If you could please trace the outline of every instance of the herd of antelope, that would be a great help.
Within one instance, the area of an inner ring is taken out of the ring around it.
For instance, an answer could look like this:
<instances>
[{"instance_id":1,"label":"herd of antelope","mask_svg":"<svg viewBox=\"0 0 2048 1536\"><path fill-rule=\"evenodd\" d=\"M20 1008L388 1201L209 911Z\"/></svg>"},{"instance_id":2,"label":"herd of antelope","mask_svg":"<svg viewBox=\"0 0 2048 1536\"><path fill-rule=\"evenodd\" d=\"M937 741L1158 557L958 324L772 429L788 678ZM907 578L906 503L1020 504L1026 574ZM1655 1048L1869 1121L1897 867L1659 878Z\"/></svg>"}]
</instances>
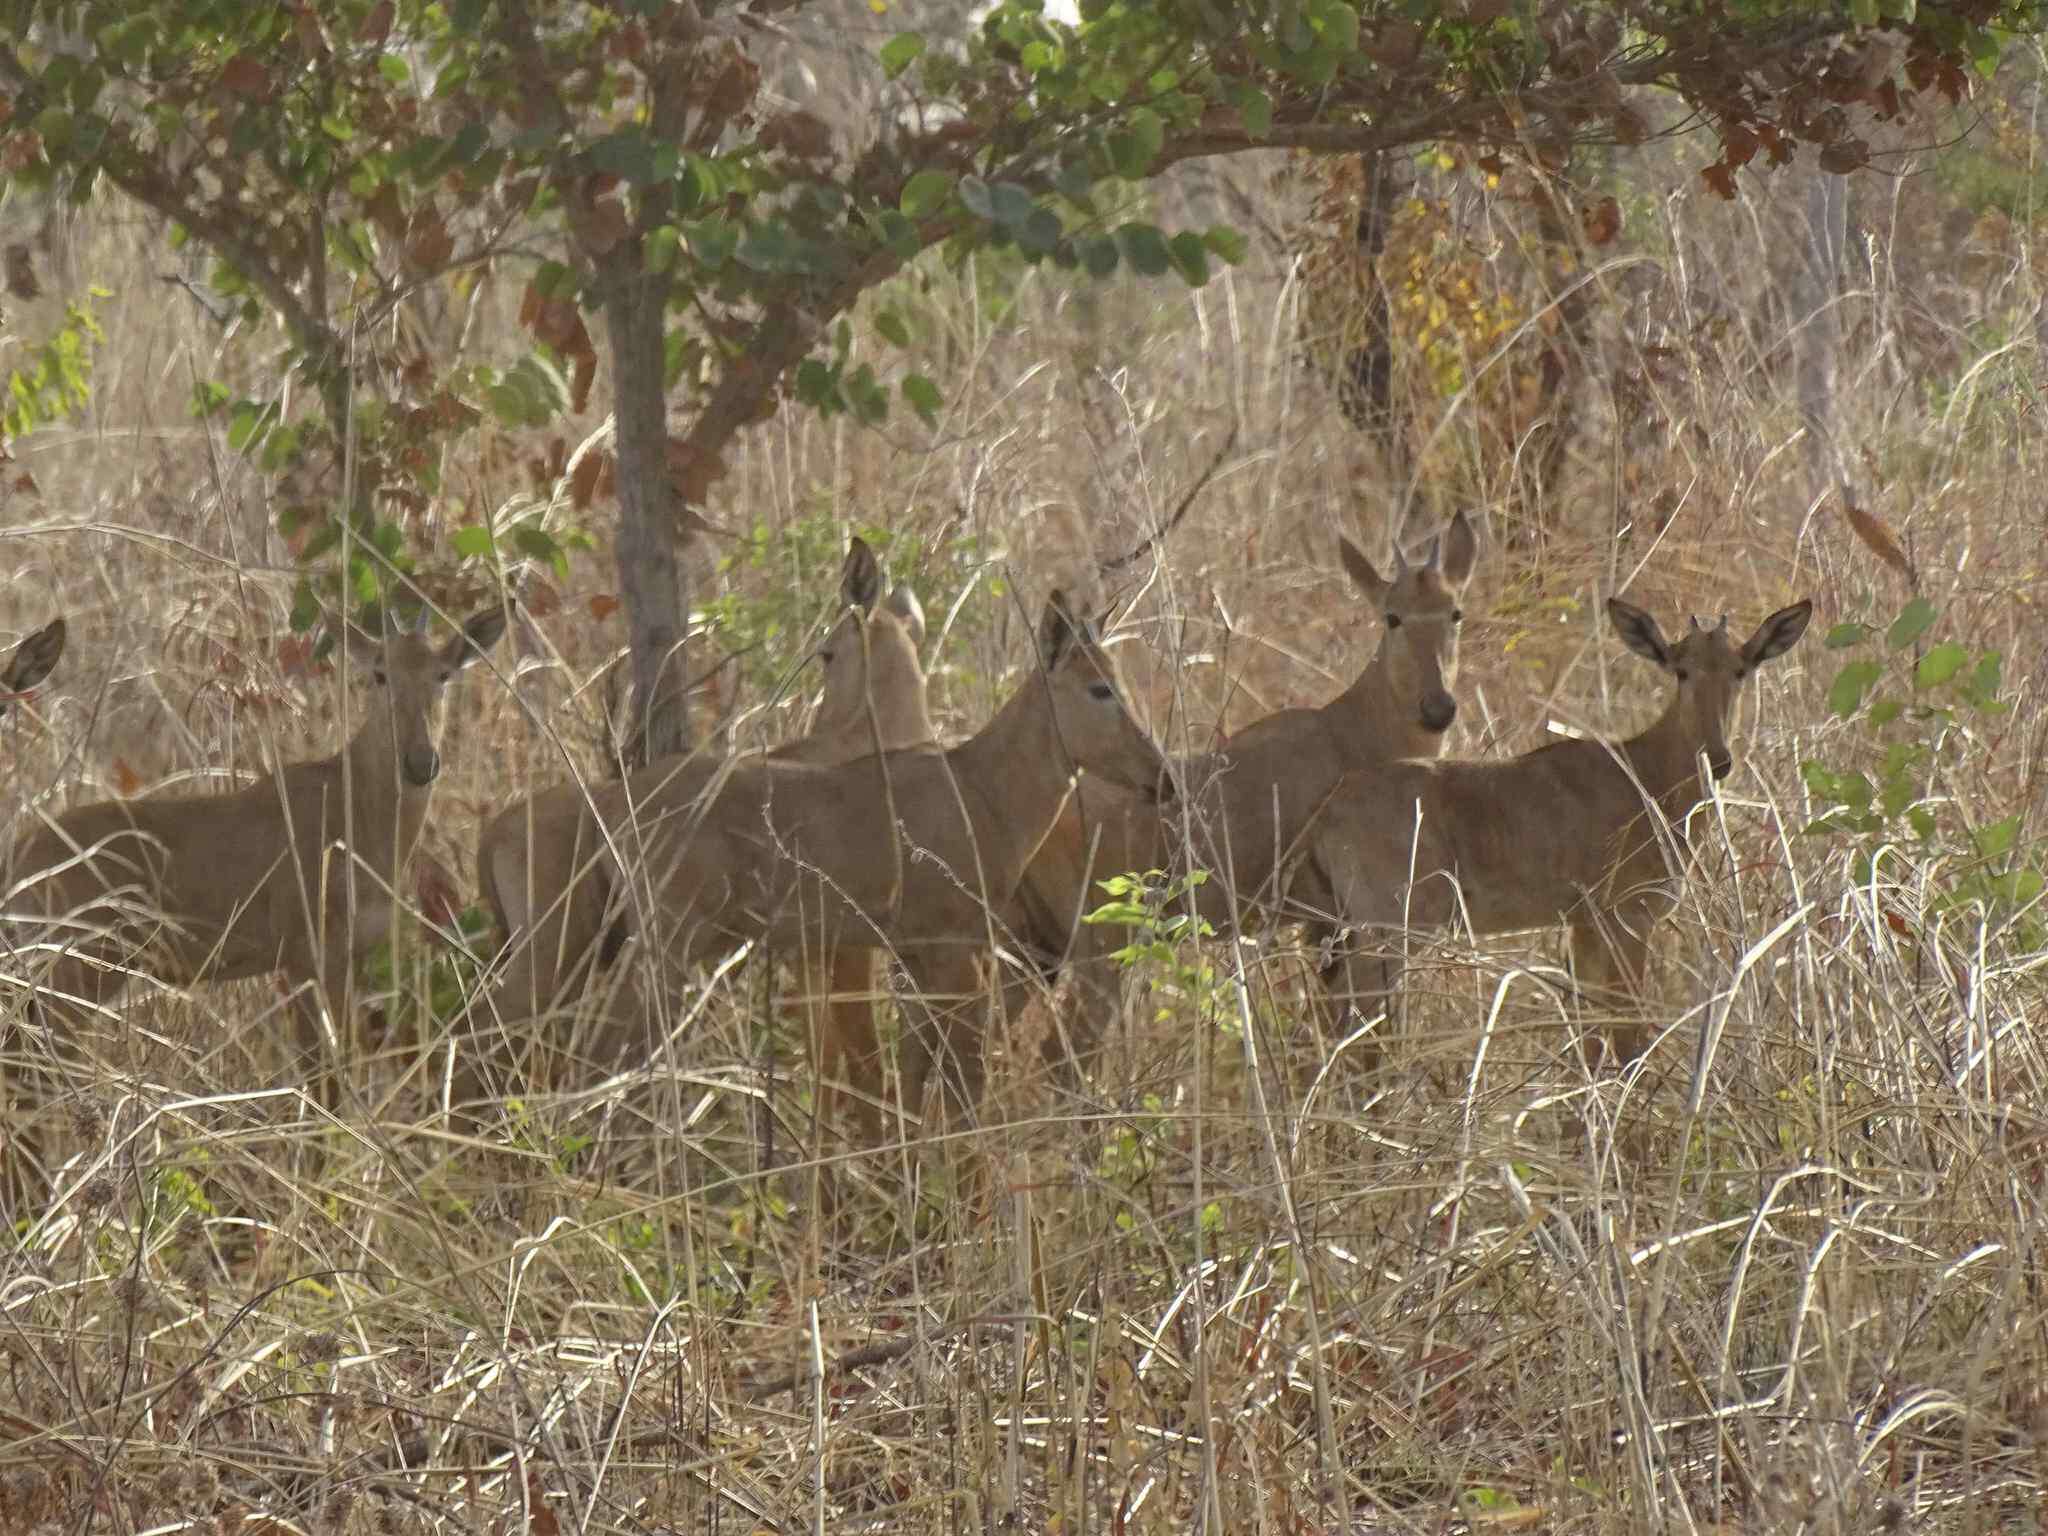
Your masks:
<instances>
[{"instance_id":1,"label":"herd of antelope","mask_svg":"<svg viewBox=\"0 0 2048 1536\"><path fill-rule=\"evenodd\" d=\"M1382 633L1354 683L1326 705L1275 712L1204 754L1169 760L1132 716L1097 624L1056 591L1045 601L1033 666L978 733L947 746L927 713L923 615L907 587L887 593L873 551L856 538L844 561L837 617L821 647L823 697L810 736L762 755L660 759L614 783L552 787L490 820L476 850L483 897L506 937L443 1079L451 1107L475 1108L567 1055L609 1075L646 1060L667 998L750 941L796 960L821 1108L873 1141L886 1116L971 1115L982 1088L985 1041L1058 971L1070 981L1046 1051L1059 1064L1084 1060L1111 1027L1121 990L1112 955L1128 936L1084 921L1108 875L1199 866L1210 878L1191 889L1204 922L1223 935L1255 920L1306 926L1333 1006L1363 1028L1386 1010L1411 930L1453 928L1481 936L1564 924L1578 989L1602 1004L1607 1059L1621 1064L1645 1051L1650 928L1676 904L1690 816L1733 764L1726 733L1743 678L1801 638L1811 603L1780 609L1737 646L1723 621L1669 641L1650 614L1614 598L1607 612L1624 645L1670 674L1670 701L1654 724L1624 741L1564 740L1508 760L1456 761L1441 756L1455 712L1460 602L1480 556L1475 529L1458 515L1411 565L1396 549L1391 576L1340 537L1341 563ZM107 1017L136 976L178 986L282 972L292 985L296 1073L324 1084L355 1045L356 970L392 929L407 864L432 806L441 694L504 633L507 610L491 606L438 645L412 629L373 636L344 626L344 653L370 688L355 695L356 730L333 757L293 764L228 796L138 798L21 812L0 864L1 1018L62 1034ZM0 675L0 712L50 674L65 643L62 620L21 642ZM877 962L886 957L907 977L893 1093L876 1024Z\"/></svg>"}]
</instances>

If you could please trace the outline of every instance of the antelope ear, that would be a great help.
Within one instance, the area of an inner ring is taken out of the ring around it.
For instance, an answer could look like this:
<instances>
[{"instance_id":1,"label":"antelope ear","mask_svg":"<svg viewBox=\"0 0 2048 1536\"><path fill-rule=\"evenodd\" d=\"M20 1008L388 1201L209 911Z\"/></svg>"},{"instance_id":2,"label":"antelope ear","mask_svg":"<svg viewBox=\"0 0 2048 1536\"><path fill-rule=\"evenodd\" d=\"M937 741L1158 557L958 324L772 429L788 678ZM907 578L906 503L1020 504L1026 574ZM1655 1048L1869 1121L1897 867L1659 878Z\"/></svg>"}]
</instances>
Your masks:
<instances>
[{"instance_id":1,"label":"antelope ear","mask_svg":"<svg viewBox=\"0 0 2048 1536\"><path fill-rule=\"evenodd\" d=\"M1741 649L1745 665L1751 667L1782 654L1791 648L1803 634L1811 617L1812 601L1807 599L1778 611L1765 619Z\"/></svg>"},{"instance_id":2,"label":"antelope ear","mask_svg":"<svg viewBox=\"0 0 2048 1536\"><path fill-rule=\"evenodd\" d=\"M443 646L440 658L444 665L453 668L464 667L480 659L503 635L507 627L509 610L506 605L495 605L478 612L465 621L460 632Z\"/></svg>"},{"instance_id":3,"label":"antelope ear","mask_svg":"<svg viewBox=\"0 0 2048 1536\"><path fill-rule=\"evenodd\" d=\"M841 592L842 606L857 608L864 613L872 612L881 591L881 570L873 551L863 538L855 535L850 542L842 569Z\"/></svg>"},{"instance_id":4,"label":"antelope ear","mask_svg":"<svg viewBox=\"0 0 2048 1536\"><path fill-rule=\"evenodd\" d=\"M926 619L919 600L908 584L899 584L891 592L884 606L886 610L896 615L902 622L914 645L922 645L926 635Z\"/></svg>"},{"instance_id":5,"label":"antelope ear","mask_svg":"<svg viewBox=\"0 0 2048 1536\"><path fill-rule=\"evenodd\" d=\"M1055 589L1049 596L1040 624L1038 637L1041 666L1049 673L1056 670L1061 660L1080 641L1083 631L1082 623L1073 616L1063 590Z\"/></svg>"},{"instance_id":6,"label":"antelope ear","mask_svg":"<svg viewBox=\"0 0 2048 1536\"><path fill-rule=\"evenodd\" d=\"M1353 584L1374 604L1383 603L1393 583L1382 577L1372 562L1347 535L1339 534L1338 539L1340 559Z\"/></svg>"},{"instance_id":7,"label":"antelope ear","mask_svg":"<svg viewBox=\"0 0 2048 1536\"><path fill-rule=\"evenodd\" d=\"M1647 612L1618 598L1609 598L1607 605L1608 615L1622 641L1630 650L1664 668L1671 666L1670 650L1655 619Z\"/></svg>"},{"instance_id":8,"label":"antelope ear","mask_svg":"<svg viewBox=\"0 0 2048 1536\"><path fill-rule=\"evenodd\" d=\"M1461 509L1442 533L1438 550L1440 575L1444 583L1454 590L1462 589L1468 582L1475 568L1479 552L1478 534Z\"/></svg>"}]
</instances>

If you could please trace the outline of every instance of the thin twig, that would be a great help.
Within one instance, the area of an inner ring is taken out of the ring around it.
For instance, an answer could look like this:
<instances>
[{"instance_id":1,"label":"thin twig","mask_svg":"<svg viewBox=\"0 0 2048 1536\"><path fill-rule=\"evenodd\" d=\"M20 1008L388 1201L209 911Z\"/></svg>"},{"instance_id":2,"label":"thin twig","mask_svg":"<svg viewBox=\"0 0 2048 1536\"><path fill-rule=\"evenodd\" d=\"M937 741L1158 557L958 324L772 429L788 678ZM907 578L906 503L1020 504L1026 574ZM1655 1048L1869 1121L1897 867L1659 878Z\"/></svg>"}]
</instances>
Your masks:
<instances>
[{"instance_id":1,"label":"thin twig","mask_svg":"<svg viewBox=\"0 0 2048 1536\"><path fill-rule=\"evenodd\" d=\"M1234 421L1224 443L1203 473L1185 495L1176 510L1159 529L1125 554L1103 563L1102 570L1107 573L1126 567L1148 552L1157 550L1185 517L1195 500L1206 487L1235 445L1239 434L1240 423Z\"/></svg>"}]
</instances>

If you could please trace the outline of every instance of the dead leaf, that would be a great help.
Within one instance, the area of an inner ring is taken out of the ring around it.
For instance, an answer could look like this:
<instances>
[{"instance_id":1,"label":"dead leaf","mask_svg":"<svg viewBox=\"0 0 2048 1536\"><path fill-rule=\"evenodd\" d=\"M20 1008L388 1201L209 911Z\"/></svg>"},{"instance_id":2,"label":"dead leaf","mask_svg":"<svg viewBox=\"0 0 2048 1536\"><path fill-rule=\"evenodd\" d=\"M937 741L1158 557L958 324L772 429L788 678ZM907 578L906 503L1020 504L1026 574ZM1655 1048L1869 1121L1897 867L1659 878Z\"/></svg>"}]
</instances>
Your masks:
<instances>
[{"instance_id":1,"label":"dead leaf","mask_svg":"<svg viewBox=\"0 0 2048 1536\"><path fill-rule=\"evenodd\" d=\"M672 489L682 506L688 508L699 506L707 499L710 489L728 470L720 455L693 448L686 439L671 437L666 446L666 466Z\"/></svg>"},{"instance_id":2,"label":"dead leaf","mask_svg":"<svg viewBox=\"0 0 2048 1536\"><path fill-rule=\"evenodd\" d=\"M612 594L594 594L588 601L588 610L593 620L602 622L620 609L620 601Z\"/></svg>"},{"instance_id":3,"label":"dead leaf","mask_svg":"<svg viewBox=\"0 0 2048 1536\"><path fill-rule=\"evenodd\" d=\"M426 210L414 223L407 240L405 254L413 268L434 272L445 266L454 251L454 242L438 212Z\"/></svg>"},{"instance_id":4,"label":"dead leaf","mask_svg":"<svg viewBox=\"0 0 2048 1536\"><path fill-rule=\"evenodd\" d=\"M1824 145L1819 156L1819 166L1825 172L1835 175L1848 175L1869 163L1869 146L1861 137L1849 137Z\"/></svg>"},{"instance_id":5,"label":"dead leaf","mask_svg":"<svg viewBox=\"0 0 2048 1536\"><path fill-rule=\"evenodd\" d=\"M382 45L387 39L393 24L395 13L395 0L380 0L366 15L357 32L357 40L373 45Z\"/></svg>"},{"instance_id":6,"label":"dead leaf","mask_svg":"<svg viewBox=\"0 0 2048 1536\"><path fill-rule=\"evenodd\" d=\"M5 280L7 291L16 298L30 300L39 296L41 290L33 265L31 248L25 243L7 245L5 253Z\"/></svg>"},{"instance_id":7,"label":"dead leaf","mask_svg":"<svg viewBox=\"0 0 2048 1536\"><path fill-rule=\"evenodd\" d=\"M782 151L797 159L818 161L831 153L832 135L829 127L822 119L807 111L795 110L767 119L760 128L756 139L763 148Z\"/></svg>"},{"instance_id":8,"label":"dead leaf","mask_svg":"<svg viewBox=\"0 0 2048 1536\"><path fill-rule=\"evenodd\" d=\"M1710 191L1724 200L1732 201L1736 194L1733 168L1724 162L1718 161L1702 169L1701 176Z\"/></svg>"},{"instance_id":9,"label":"dead leaf","mask_svg":"<svg viewBox=\"0 0 2048 1536\"><path fill-rule=\"evenodd\" d=\"M117 795L121 798L133 798L143 787L143 779L125 757L117 756L111 765L110 773Z\"/></svg>"},{"instance_id":10,"label":"dead leaf","mask_svg":"<svg viewBox=\"0 0 2048 1536\"><path fill-rule=\"evenodd\" d=\"M1844 496L1843 509L1850 527L1867 549L1898 573L1912 586L1917 586L1917 571L1886 524L1874 514L1863 509Z\"/></svg>"},{"instance_id":11,"label":"dead leaf","mask_svg":"<svg viewBox=\"0 0 2048 1536\"><path fill-rule=\"evenodd\" d=\"M1588 242L1595 246L1604 246L1613 242L1620 232L1621 216L1617 199L1610 196L1581 210L1582 225Z\"/></svg>"}]
</instances>

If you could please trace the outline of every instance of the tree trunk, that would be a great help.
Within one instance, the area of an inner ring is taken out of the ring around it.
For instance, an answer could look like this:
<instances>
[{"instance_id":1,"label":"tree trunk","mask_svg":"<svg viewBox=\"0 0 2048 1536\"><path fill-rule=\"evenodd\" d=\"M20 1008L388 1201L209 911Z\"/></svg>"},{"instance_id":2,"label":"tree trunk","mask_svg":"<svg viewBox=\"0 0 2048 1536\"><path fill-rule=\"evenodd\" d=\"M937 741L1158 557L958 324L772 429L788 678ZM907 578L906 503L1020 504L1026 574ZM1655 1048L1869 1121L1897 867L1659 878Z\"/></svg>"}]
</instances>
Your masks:
<instances>
[{"instance_id":1,"label":"tree trunk","mask_svg":"<svg viewBox=\"0 0 2048 1536\"><path fill-rule=\"evenodd\" d=\"M628 618L634 730L629 737L627 756L633 764L686 751L691 740L684 692L687 592L666 458L667 417L664 381L664 317L667 277L645 272L637 242L624 242L612 255L603 301L614 386L616 477L620 518L616 549L622 605Z\"/></svg>"}]
</instances>

